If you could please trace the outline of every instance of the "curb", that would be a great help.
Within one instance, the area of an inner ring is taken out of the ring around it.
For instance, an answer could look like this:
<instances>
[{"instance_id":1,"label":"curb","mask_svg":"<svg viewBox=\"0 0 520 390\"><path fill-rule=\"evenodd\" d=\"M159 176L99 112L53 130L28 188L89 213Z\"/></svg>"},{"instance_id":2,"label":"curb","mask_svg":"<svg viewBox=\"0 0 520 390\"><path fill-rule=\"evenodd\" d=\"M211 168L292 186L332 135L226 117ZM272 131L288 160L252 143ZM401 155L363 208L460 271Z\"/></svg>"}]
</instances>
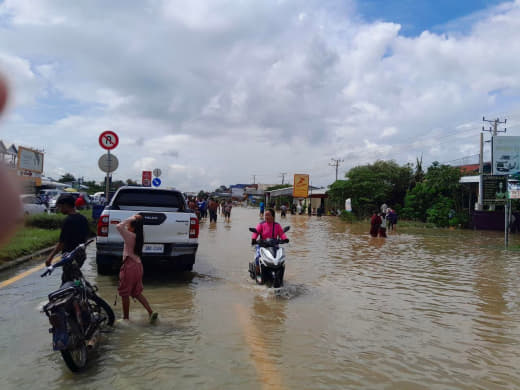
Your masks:
<instances>
[{"instance_id":1,"label":"curb","mask_svg":"<svg viewBox=\"0 0 520 390\"><path fill-rule=\"evenodd\" d=\"M49 253L55 248L55 244L53 246L45 248L28 255L15 259L11 261L8 261L3 264L0 265L0 272L4 271L11 268L15 267L32 259L39 256L43 256L44 254Z\"/></svg>"}]
</instances>

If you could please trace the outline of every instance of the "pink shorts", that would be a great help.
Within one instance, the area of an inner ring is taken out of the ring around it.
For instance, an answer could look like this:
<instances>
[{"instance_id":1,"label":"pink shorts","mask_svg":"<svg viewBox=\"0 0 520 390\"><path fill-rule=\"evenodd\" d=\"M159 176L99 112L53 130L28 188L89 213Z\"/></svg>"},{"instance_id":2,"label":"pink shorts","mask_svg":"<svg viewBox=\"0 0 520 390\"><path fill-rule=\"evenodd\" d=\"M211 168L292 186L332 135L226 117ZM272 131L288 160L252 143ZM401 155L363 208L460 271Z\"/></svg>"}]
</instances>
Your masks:
<instances>
[{"instance_id":1,"label":"pink shorts","mask_svg":"<svg viewBox=\"0 0 520 390\"><path fill-rule=\"evenodd\" d=\"M142 293L143 289L142 279L143 275L143 267L141 262L138 262L129 257L127 257L123 263L120 270L119 277L120 278L118 292L121 297L131 296L132 297L137 297Z\"/></svg>"}]
</instances>

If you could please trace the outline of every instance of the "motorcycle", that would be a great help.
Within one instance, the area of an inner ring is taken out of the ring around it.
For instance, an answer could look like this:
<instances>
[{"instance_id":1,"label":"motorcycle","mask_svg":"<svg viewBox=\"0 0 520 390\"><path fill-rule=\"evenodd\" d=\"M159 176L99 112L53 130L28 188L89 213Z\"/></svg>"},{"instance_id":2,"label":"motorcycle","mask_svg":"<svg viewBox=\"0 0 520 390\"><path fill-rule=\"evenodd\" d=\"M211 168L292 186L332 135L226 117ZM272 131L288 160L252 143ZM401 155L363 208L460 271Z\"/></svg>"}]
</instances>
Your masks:
<instances>
[{"instance_id":1,"label":"motorcycle","mask_svg":"<svg viewBox=\"0 0 520 390\"><path fill-rule=\"evenodd\" d=\"M60 352L66 364L71 371L76 372L80 371L87 365L87 352L97 346L101 333L106 332L108 327L113 326L115 318L114 312L108 303L96 294L97 287L90 284L83 276L80 269L86 256L85 247L95 240L91 240L86 243L78 245L74 250L63 255L60 261L48 267L41 277L50 276L55 268L65 266L73 277L74 280L63 283L61 287L48 295L49 302L43 308L43 312L48 316L51 327L48 332L53 334L53 349Z\"/></svg>"},{"instance_id":2,"label":"motorcycle","mask_svg":"<svg viewBox=\"0 0 520 390\"><path fill-rule=\"evenodd\" d=\"M283 286L283 280L285 268L285 250L280 246L283 242L277 239L270 238L266 239L257 239L257 242L255 254L255 259L249 263L249 273L251 278L255 280L257 284L265 284L274 288L278 288ZM258 233L255 228L249 228L249 232ZM283 230L285 232L289 231L290 226L286 226ZM257 267L256 260L258 258L259 265Z\"/></svg>"}]
</instances>

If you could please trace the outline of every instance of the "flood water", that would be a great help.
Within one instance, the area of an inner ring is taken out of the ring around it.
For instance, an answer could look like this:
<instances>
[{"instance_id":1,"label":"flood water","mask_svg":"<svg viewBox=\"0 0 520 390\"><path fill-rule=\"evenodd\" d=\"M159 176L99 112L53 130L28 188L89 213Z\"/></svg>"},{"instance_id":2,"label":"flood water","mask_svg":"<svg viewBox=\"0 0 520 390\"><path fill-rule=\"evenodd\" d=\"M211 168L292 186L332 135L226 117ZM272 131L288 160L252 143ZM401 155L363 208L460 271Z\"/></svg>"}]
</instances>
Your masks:
<instances>
[{"instance_id":1,"label":"flood water","mask_svg":"<svg viewBox=\"0 0 520 390\"><path fill-rule=\"evenodd\" d=\"M200 245L193 273L177 276L146 270L144 293L159 315L158 323L152 326L147 323L146 313L139 303L131 303L131 326L119 326L105 337L97 352L91 355L87 370L79 375L69 372L59 354L52 351L47 318L39 311L48 293L59 284L60 271L43 280L36 273L0 290L0 389L68 388L77 385L84 389L112 388L122 389L519 389L520 383L520 252L503 250L503 233L400 228L386 239L369 237L367 224L349 225L334 217L289 216L280 223L290 226L285 286L276 291L257 285L248 277L247 264L253 255L248 227L258 224L258 210L233 208L231 223L224 223L220 216L217 224L202 223L200 231ZM95 250L92 246L84 270L87 278L99 286L101 296L113 305L117 287L117 276L97 276L95 266ZM2 281L24 268L0 275ZM121 304L120 299L114 309L120 318ZM520 239L513 235L511 245L519 245Z\"/></svg>"}]
</instances>

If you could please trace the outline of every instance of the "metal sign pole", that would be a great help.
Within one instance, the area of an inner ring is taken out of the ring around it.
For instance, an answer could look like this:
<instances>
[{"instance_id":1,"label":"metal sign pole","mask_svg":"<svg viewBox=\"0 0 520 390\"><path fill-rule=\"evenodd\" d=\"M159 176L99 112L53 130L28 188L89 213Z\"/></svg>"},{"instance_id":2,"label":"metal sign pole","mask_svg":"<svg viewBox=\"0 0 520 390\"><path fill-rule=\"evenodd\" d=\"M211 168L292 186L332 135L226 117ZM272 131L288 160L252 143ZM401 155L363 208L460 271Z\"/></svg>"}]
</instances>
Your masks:
<instances>
[{"instance_id":1,"label":"metal sign pole","mask_svg":"<svg viewBox=\"0 0 520 390\"><path fill-rule=\"evenodd\" d=\"M108 169L106 175L106 185L105 198L108 203L109 200L109 178L111 167L111 163L110 150L107 150L108 158Z\"/></svg>"},{"instance_id":2,"label":"metal sign pole","mask_svg":"<svg viewBox=\"0 0 520 390\"><path fill-rule=\"evenodd\" d=\"M505 222L505 246L506 250L508 248L509 232L509 217L510 203L510 199L506 200L504 208Z\"/></svg>"}]
</instances>

